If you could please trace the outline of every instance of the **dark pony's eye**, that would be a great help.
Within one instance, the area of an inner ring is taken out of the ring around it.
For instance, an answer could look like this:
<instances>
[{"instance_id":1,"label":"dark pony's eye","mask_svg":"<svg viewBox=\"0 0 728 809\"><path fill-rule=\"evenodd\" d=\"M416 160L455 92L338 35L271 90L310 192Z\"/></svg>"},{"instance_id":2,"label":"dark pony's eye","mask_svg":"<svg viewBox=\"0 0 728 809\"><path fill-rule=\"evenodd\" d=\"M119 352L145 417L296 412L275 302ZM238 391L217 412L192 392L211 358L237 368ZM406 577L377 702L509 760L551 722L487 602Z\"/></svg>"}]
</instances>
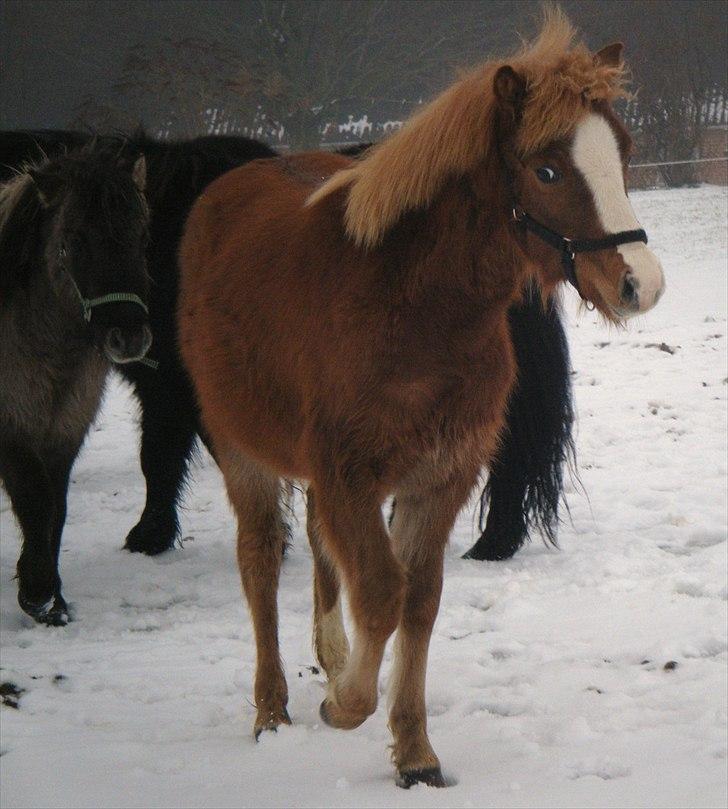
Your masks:
<instances>
[{"instance_id":1,"label":"dark pony's eye","mask_svg":"<svg viewBox=\"0 0 728 809\"><path fill-rule=\"evenodd\" d=\"M59 248L59 257L64 260L67 256L67 247L65 243L62 243Z\"/></svg>"},{"instance_id":2,"label":"dark pony's eye","mask_svg":"<svg viewBox=\"0 0 728 809\"><path fill-rule=\"evenodd\" d=\"M552 184L558 182L562 177L561 173L558 170L548 166L542 166L536 169L536 175L541 182L545 184Z\"/></svg>"}]
</instances>

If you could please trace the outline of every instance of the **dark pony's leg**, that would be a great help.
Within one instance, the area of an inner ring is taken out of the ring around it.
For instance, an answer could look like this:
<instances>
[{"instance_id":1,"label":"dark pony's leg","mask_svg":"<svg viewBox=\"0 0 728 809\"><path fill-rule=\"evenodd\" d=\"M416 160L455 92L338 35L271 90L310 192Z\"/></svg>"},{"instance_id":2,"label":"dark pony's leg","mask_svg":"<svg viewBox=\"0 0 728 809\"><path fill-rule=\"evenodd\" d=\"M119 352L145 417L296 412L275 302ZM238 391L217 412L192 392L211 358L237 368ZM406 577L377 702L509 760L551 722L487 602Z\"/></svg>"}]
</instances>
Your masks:
<instances>
[{"instance_id":1,"label":"dark pony's leg","mask_svg":"<svg viewBox=\"0 0 728 809\"><path fill-rule=\"evenodd\" d=\"M19 585L18 600L22 609L40 623L58 626L68 623L68 610L61 593L61 582L58 570L58 558L66 510L66 495L70 470L77 453L73 451L50 451L44 459L22 442L3 442L0 446L0 472L23 534L23 546L17 567Z\"/></svg>"},{"instance_id":2,"label":"dark pony's leg","mask_svg":"<svg viewBox=\"0 0 728 809\"><path fill-rule=\"evenodd\" d=\"M160 376L144 379L141 374L156 375L156 370L144 369L134 381L137 395L142 408L141 431L141 466L146 482L147 493L145 508L139 521L128 534L125 545L128 550L154 555L173 548L179 532L177 505L188 470L188 465L198 428L197 412L190 392L185 388L181 388L178 380Z\"/></svg>"},{"instance_id":3,"label":"dark pony's leg","mask_svg":"<svg viewBox=\"0 0 728 809\"><path fill-rule=\"evenodd\" d=\"M572 403L568 344L557 303L550 300L544 309L539 290L531 286L526 292L522 303L510 309L509 319L518 368L518 380L509 400L506 428L496 462L492 466L488 483L481 497L481 531L486 508L489 504L485 529L479 539L464 557L481 560L498 560L510 558L522 545L535 525L548 541L555 545L559 503L562 496L564 463L574 461L572 430L574 416Z\"/></svg>"}]
</instances>

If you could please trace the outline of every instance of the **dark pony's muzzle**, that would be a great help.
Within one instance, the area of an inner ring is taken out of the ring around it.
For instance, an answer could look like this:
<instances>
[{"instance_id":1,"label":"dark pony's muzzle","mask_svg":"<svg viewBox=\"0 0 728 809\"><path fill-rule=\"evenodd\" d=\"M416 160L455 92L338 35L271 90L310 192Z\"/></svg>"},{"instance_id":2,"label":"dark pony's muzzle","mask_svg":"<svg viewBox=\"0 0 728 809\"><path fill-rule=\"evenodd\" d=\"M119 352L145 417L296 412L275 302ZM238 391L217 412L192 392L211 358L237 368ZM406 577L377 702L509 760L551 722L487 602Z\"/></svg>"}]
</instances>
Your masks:
<instances>
[{"instance_id":1,"label":"dark pony's muzzle","mask_svg":"<svg viewBox=\"0 0 728 809\"><path fill-rule=\"evenodd\" d=\"M107 357L114 363L121 364L138 361L144 358L152 342L152 334L149 325L145 324L134 326L114 326L108 329L104 338L103 349Z\"/></svg>"},{"instance_id":2,"label":"dark pony's muzzle","mask_svg":"<svg viewBox=\"0 0 728 809\"><path fill-rule=\"evenodd\" d=\"M152 342L152 334L148 324L149 311L145 302L136 293L116 292L93 298L86 298L81 292L72 276L69 275L82 305L84 320L89 324L100 340L104 352L110 361L121 364L139 361L144 358ZM155 366L151 361L146 361Z\"/></svg>"}]
</instances>

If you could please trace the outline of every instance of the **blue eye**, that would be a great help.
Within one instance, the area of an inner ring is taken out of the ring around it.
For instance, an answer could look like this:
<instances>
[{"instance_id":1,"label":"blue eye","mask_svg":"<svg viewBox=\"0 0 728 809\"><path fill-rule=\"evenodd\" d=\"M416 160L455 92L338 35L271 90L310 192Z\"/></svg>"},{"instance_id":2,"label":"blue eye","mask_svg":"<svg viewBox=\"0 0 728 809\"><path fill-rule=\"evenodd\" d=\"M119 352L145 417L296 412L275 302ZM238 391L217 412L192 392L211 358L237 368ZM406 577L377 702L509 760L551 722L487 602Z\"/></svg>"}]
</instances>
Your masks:
<instances>
[{"instance_id":1,"label":"blue eye","mask_svg":"<svg viewBox=\"0 0 728 809\"><path fill-rule=\"evenodd\" d=\"M548 166L543 166L536 169L536 174L539 180L545 184L552 184L558 182L562 176L558 170Z\"/></svg>"}]
</instances>

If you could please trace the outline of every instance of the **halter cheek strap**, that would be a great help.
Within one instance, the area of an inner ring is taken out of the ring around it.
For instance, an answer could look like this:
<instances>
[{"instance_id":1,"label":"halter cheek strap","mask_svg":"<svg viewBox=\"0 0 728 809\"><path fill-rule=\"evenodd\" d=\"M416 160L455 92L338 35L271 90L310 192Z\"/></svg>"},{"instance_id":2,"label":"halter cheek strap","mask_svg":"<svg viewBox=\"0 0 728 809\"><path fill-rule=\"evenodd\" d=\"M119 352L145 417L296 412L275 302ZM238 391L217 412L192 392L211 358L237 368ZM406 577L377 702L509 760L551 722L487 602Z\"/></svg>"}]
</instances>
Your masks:
<instances>
[{"instance_id":1,"label":"halter cheek strap","mask_svg":"<svg viewBox=\"0 0 728 809\"><path fill-rule=\"evenodd\" d=\"M76 282L71 273L67 271L69 277L83 308L84 318L85 322L90 322L93 308L104 304L120 302L131 302L141 307L148 316L149 311L147 306L138 295L131 293L117 292L90 299L83 296Z\"/></svg>"},{"instance_id":2,"label":"halter cheek strap","mask_svg":"<svg viewBox=\"0 0 728 809\"><path fill-rule=\"evenodd\" d=\"M646 232L642 229L629 230L607 235L599 239L574 240L563 236L547 227L533 218L516 204L512 209L512 217L514 222L535 234L543 241L558 250L561 254L565 277L577 291L582 299L586 299L579 286L576 273L575 258L577 253L593 252L611 248L624 244L639 242L648 243Z\"/></svg>"}]
</instances>

